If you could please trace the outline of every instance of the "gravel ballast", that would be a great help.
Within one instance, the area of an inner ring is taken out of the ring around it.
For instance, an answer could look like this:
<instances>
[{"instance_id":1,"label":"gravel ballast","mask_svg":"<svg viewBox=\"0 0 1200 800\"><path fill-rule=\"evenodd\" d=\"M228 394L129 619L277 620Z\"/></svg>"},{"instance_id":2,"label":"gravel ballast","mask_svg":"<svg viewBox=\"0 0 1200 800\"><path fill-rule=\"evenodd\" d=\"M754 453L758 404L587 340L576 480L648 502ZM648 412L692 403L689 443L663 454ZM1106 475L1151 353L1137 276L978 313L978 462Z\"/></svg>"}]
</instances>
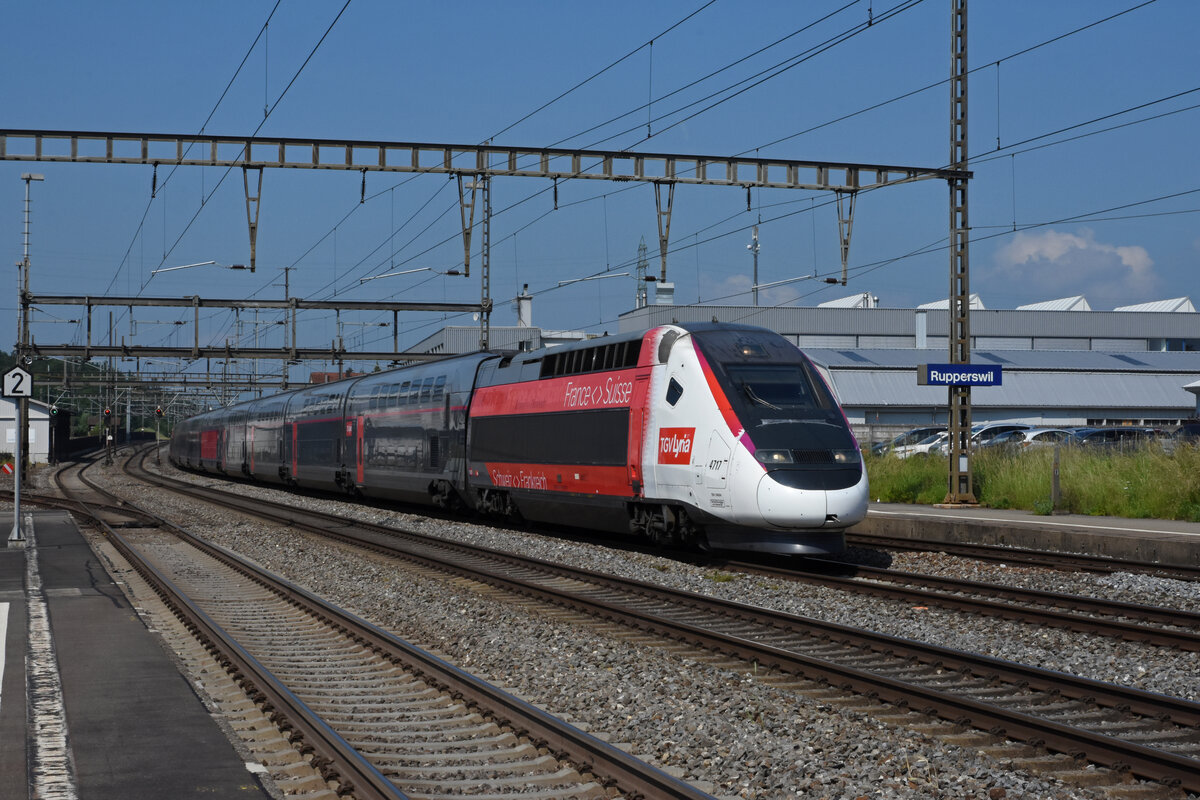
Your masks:
<instances>
[{"instance_id":1,"label":"gravel ballast","mask_svg":"<svg viewBox=\"0 0 1200 800\"><path fill-rule=\"evenodd\" d=\"M1098 797L1101 792L1006 768L994 758L808 695L774 687L751 674L602 634L457 585L161 492L155 494L155 509L207 537L422 646L434 648L455 663L613 741L632 743L634 753L661 766L681 769L686 779L710 783L714 795L745 798ZM796 583L714 571L650 555L288 493L290 504L595 570L1006 659L1195 700L1200 696L1194 654L912 605ZM891 557L895 568L1054 591L1065 591L1189 609L1200 609L1200 586L1141 575L1096 576L974 562L938 554L902 553ZM275 490L178 472L164 463L163 473L253 496L279 496ZM91 469L130 498L146 491L115 469ZM877 563L879 552L858 554Z\"/></svg>"}]
</instances>

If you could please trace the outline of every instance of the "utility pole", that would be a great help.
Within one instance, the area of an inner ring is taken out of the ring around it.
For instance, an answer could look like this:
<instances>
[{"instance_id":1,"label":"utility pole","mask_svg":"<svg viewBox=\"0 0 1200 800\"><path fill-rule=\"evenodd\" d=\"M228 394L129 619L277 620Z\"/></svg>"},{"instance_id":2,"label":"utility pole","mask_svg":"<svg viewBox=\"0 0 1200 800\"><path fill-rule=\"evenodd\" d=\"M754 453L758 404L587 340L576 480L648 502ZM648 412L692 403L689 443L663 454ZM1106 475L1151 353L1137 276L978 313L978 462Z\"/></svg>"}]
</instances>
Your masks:
<instances>
[{"instance_id":1,"label":"utility pole","mask_svg":"<svg viewBox=\"0 0 1200 800\"><path fill-rule=\"evenodd\" d=\"M967 132L967 0L952 0L952 72L950 84L950 168L959 173L949 178L950 276L949 305L949 357L952 364L970 364L970 319L968 180L965 173L968 161ZM971 463L971 386L950 386L948 390L949 420L949 484L945 505L977 505L973 490Z\"/></svg>"},{"instance_id":2,"label":"utility pole","mask_svg":"<svg viewBox=\"0 0 1200 800\"><path fill-rule=\"evenodd\" d=\"M23 173L21 178L25 183L23 226L22 288L20 302L21 324L17 358L19 366L27 361L30 365L33 361L29 357L30 335L30 259L29 255L30 233L30 182L35 181L44 181L44 174ZM29 472L29 409L27 396L17 397L18 414L19 418L17 435L20 439L21 449L20 461L22 469L16 481L27 481Z\"/></svg>"},{"instance_id":3,"label":"utility pole","mask_svg":"<svg viewBox=\"0 0 1200 800\"><path fill-rule=\"evenodd\" d=\"M286 390L288 385L289 362L291 359L285 351L281 366L281 380L282 388ZM294 267L282 267L284 274L284 301L291 304L289 277ZM283 342L283 350L287 351L289 347L288 322L287 314L285 310ZM293 340L291 346L294 350L295 345L294 341L295 309L293 305L291 323Z\"/></svg>"},{"instance_id":4,"label":"utility pole","mask_svg":"<svg viewBox=\"0 0 1200 800\"><path fill-rule=\"evenodd\" d=\"M648 306L647 271L649 266L647 256L647 246L643 236L639 242L636 268L635 272L637 283L635 298L635 310Z\"/></svg>"}]
</instances>

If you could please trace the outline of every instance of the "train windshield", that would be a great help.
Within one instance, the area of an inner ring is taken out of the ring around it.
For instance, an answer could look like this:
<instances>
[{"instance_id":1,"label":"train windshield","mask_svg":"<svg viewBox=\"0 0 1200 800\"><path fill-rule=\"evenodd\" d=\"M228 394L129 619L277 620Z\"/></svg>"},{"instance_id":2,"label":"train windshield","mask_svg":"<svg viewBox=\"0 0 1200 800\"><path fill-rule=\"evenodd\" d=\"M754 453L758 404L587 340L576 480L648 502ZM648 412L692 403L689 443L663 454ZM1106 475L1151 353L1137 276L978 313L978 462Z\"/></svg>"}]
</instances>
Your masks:
<instances>
[{"instance_id":1,"label":"train windshield","mask_svg":"<svg viewBox=\"0 0 1200 800\"><path fill-rule=\"evenodd\" d=\"M845 419L825 383L805 356L793 345L782 337L766 331L697 331L695 338L706 359L712 366L737 416L747 428L790 422L820 422L845 427Z\"/></svg>"},{"instance_id":2,"label":"train windshield","mask_svg":"<svg viewBox=\"0 0 1200 800\"><path fill-rule=\"evenodd\" d=\"M822 381L814 379L807 364L724 364L725 370L733 393L729 400L747 425L787 421L825 421L843 424L843 417Z\"/></svg>"}]
</instances>

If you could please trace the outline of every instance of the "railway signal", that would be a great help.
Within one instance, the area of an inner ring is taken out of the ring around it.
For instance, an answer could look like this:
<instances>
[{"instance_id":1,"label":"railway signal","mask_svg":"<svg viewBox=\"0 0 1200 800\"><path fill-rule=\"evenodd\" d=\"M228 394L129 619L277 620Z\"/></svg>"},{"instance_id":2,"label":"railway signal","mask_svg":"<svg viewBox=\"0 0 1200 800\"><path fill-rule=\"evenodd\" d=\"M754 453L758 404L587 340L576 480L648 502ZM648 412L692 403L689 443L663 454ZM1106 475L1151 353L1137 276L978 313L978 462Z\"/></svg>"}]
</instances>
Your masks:
<instances>
[{"instance_id":1,"label":"railway signal","mask_svg":"<svg viewBox=\"0 0 1200 800\"><path fill-rule=\"evenodd\" d=\"M49 414L53 417L58 415L59 411L58 407L55 405L51 405L49 410Z\"/></svg>"},{"instance_id":2,"label":"railway signal","mask_svg":"<svg viewBox=\"0 0 1200 800\"><path fill-rule=\"evenodd\" d=\"M156 463L161 463L161 448L159 444L161 438L160 425L160 421L164 414L164 409L160 406L156 406L154 411L155 417L155 459Z\"/></svg>"}]
</instances>

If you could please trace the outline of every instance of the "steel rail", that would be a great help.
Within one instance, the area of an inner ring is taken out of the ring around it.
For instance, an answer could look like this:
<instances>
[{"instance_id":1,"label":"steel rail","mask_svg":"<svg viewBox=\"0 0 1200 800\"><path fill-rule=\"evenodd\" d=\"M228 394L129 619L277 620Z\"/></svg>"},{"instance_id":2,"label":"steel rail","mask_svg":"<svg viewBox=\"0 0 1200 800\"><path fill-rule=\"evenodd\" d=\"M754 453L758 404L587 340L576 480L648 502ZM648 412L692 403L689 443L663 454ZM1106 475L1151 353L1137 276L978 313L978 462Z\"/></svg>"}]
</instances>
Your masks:
<instances>
[{"instance_id":1,"label":"steel rail","mask_svg":"<svg viewBox=\"0 0 1200 800\"><path fill-rule=\"evenodd\" d=\"M407 796L397 788L302 701L283 685L247 651L231 637L167 577L145 559L115 530L111 527L82 500L74 500L103 530L106 537L187 629L212 654L231 676L293 743L299 738L315 755L311 762L325 780L339 784L339 793L351 795L358 800L408 800ZM109 496L115 496L82 477L89 464L79 471L82 479L93 489ZM170 522L160 519L160 523L176 529Z\"/></svg>"},{"instance_id":2,"label":"steel rail","mask_svg":"<svg viewBox=\"0 0 1200 800\"><path fill-rule=\"evenodd\" d=\"M689 624L665 620L661 616L539 585L488 569L457 564L405 550L396 545L401 536L420 543L512 565L525 570L539 570L672 604L707 610L777 631L787 630L837 641L854 642L873 651L943 666L968 674L1018 685L1193 728L1200 727L1200 704L1176 698L876 633L680 591L458 543L450 543L422 535L283 506L271 511L268 502L181 483L183 493L218 499L227 507L363 546L553 604L819 680L1000 735L1008 736L1160 781L1177 783L1190 791L1200 791L1200 761L940 691L919 686ZM382 533L393 541L364 540L350 532L351 528ZM151 480L164 486L179 483L154 474ZM324 526L307 522L305 518L326 520Z\"/></svg>"},{"instance_id":3,"label":"steel rail","mask_svg":"<svg viewBox=\"0 0 1200 800\"><path fill-rule=\"evenodd\" d=\"M1040 624L1085 633L1119 638L1123 640L1200 652L1200 631L1177 630L1040 608L1019 607L1005 601L1033 603L1111 616L1121 616L1180 627L1200 626L1200 613L1055 592L1010 587L997 584L877 568L820 560L832 567L851 568L855 574L851 577L825 574L803 569L784 569L748 562L735 561L721 562L722 568L852 592L949 608L984 615ZM969 593L991 599L958 596L947 592Z\"/></svg>"},{"instance_id":4,"label":"steel rail","mask_svg":"<svg viewBox=\"0 0 1200 800\"><path fill-rule=\"evenodd\" d=\"M563 759L593 772L599 781L610 783L628 797L649 800L714 800L710 795L516 697L410 644L377 626L329 603L298 586L267 572L229 551L212 544L167 520L152 514L166 527L198 549L271 591L300 604L313 608L316 616L352 636L357 643L385 657L401 661L404 666L452 695L484 710L501 724L510 726Z\"/></svg>"},{"instance_id":5,"label":"steel rail","mask_svg":"<svg viewBox=\"0 0 1200 800\"><path fill-rule=\"evenodd\" d=\"M891 537L846 533L847 543L867 547L928 552L940 552L983 560L1027 564L1071 571L1120 572L1133 572L1189 581L1200 581L1200 567L1161 564L1155 562L1066 553L1050 553L1030 549L993 545Z\"/></svg>"}]
</instances>

